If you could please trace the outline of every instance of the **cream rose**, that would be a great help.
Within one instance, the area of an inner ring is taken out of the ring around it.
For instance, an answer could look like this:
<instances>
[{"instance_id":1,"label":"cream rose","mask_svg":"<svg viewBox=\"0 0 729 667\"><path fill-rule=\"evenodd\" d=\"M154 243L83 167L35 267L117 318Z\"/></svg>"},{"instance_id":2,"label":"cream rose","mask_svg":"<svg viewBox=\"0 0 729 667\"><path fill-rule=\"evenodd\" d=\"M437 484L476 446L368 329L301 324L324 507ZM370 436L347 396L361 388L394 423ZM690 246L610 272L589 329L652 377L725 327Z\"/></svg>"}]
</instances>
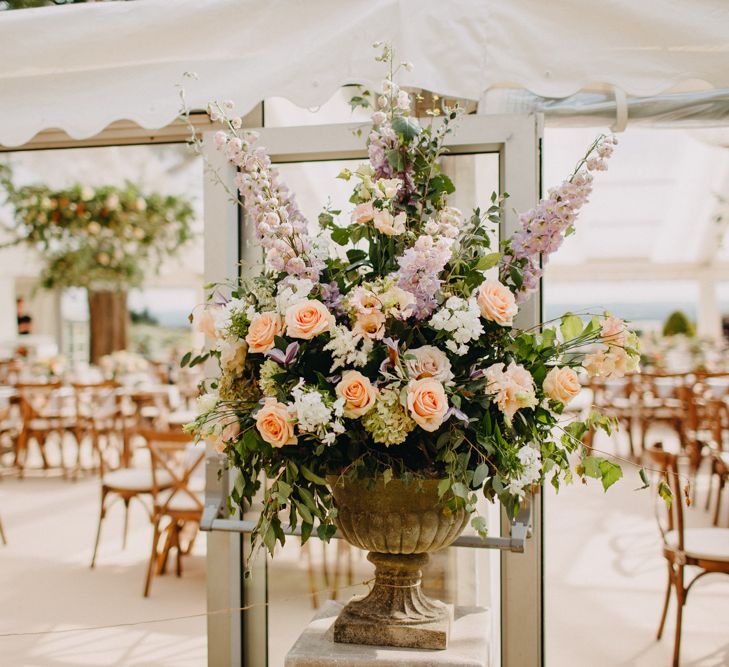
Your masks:
<instances>
[{"instance_id":1,"label":"cream rose","mask_svg":"<svg viewBox=\"0 0 729 667\"><path fill-rule=\"evenodd\" d=\"M341 380L337 385L335 389L337 396L344 399L345 405L343 413L345 417L356 418L360 417L366 413L374 406L377 396L377 391L368 378L358 371L350 370L343 373Z\"/></svg>"},{"instance_id":2,"label":"cream rose","mask_svg":"<svg viewBox=\"0 0 729 667\"><path fill-rule=\"evenodd\" d=\"M477 302L479 306L481 314L487 320L492 321L502 326L512 326L514 317L518 311L514 296L510 290L496 279L488 279L479 287L477 295Z\"/></svg>"},{"instance_id":3,"label":"cream rose","mask_svg":"<svg viewBox=\"0 0 729 667\"><path fill-rule=\"evenodd\" d=\"M407 387L407 404L411 417L420 427L429 432L437 430L443 422L448 409L448 400L442 384L433 378L424 378L419 380L411 380Z\"/></svg>"},{"instance_id":4,"label":"cream rose","mask_svg":"<svg viewBox=\"0 0 729 667\"><path fill-rule=\"evenodd\" d=\"M207 308L203 307L199 307L193 311L193 320L192 325L194 330L204 334L210 338L216 338L217 334L215 326L215 315L214 311L218 307L211 307Z\"/></svg>"},{"instance_id":5,"label":"cream rose","mask_svg":"<svg viewBox=\"0 0 729 667\"><path fill-rule=\"evenodd\" d=\"M553 367L547 374L543 382L543 389L546 395L550 398L566 405L580 392L581 387L577 375L574 370L568 367Z\"/></svg>"},{"instance_id":6,"label":"cream rose","mask_svg":"<svg viewBox=\"0 0 729 667\"><path fill-rule=\"evenodd\" d=\"M274 337L281 334L284 328L282 318L276 313L271 311L267 311L256 315L252 321L245 339L248 344L250 353L261 353L266 352L274 347Z\"/></svg>"},{"instance_id":7,"label":"cream rose","mask_svg":"<svg viewBox=\"0 0 729 667\"><path fill-rule=\"evenodd\" d=\"M285 313L285 320L288 336L308 340L313 338L320 334L331 330L335 324L335 318L322 302L314 300L303 300L289 306Z\"/></svg>"},{"instance_id":8,"label":"cream rose","mask_svg":"<svg viewBox=\"0 0 729 667\"><path fill-rule=\"evenodd\" d=\"M267 398L264 403L255 416L256 427L264 441L277 448L285 445L298 443L294 430L294 425L290 415L287 405L279 402L274 398Z\"/></svg>"},{"instance_id":9,"label":"cream rose","mask_svg":"<svg viewBox=\"0 0 729 667\"><path fill-rule=\"evenodd\" d=\"M421 379L425 377L431 377L445 384L454 378L453 374L451 370L451 364L444 352L434 346L427 345L418 348L414 348L407 351L406 357L412 357L405 359L405 366L411 378L416 379Z\"/></svg>"},{"instance_id":10,"label":"cream rose","mask_svg":"<svg viewBox=\"0 0 729 667\"><path fill-rule=\"evenodd\" d=\"M383 338L385 331L385 315L380 311L375 310L368 313L358 313L353 330L368 339L375 339L379 340Z\"/></svg>"},{"instance_id":11,"label":"cream rose","mask_svg":"<svg viewBox=\"0 0 729 667\"><path fill-rule=\"evenodd\" d=\"M406 231L405 223L406 221L406 213L402 212L393 217L391 213L387 210L377 211L374 215L374 227L380 232L388 236L394 236L402 234Z\"/></svg>"},{"instance_id":12,"label":"cream rose","mask_svg":"<svg viewBox=\"0 0 729 667\"><path fill-rule=\"evenodd\" d=\"M366 223L372 220L375 214L372 201L368 201L357 205L354 210L351 217L352 222L360 224Z\"/></svg>"}]
</instances>

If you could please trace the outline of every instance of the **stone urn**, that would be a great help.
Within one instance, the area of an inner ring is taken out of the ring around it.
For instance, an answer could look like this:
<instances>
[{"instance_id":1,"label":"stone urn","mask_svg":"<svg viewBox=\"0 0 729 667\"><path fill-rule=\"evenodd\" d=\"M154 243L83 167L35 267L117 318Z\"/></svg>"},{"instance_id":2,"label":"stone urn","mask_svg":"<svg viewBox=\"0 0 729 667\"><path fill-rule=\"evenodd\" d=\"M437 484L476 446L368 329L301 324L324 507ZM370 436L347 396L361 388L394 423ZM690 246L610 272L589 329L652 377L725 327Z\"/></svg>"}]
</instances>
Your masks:
<instances>
[{"instance_id":1,"label":"stone urn","mask_svg":"<svg viewBox=\"0 0 729 667\"><path fill-rule=\"evenodd\" d=\"M447 647L452 617L452 607L425 595L421 587L422 569L429 559L428 554L448 546L457 538L467 525L469 514L464 508L450 513L438 495L438 479L406 482L394 478L385 484L382 477L368 480L352 480L346 477L329 476L328 480L338 513L335 521L340 535L354 546L369 551L368 558L375 566L375 581L369 595L352 598L334 622L334 642L413 648L443 649Z\"/></svg>"}]
</instances>

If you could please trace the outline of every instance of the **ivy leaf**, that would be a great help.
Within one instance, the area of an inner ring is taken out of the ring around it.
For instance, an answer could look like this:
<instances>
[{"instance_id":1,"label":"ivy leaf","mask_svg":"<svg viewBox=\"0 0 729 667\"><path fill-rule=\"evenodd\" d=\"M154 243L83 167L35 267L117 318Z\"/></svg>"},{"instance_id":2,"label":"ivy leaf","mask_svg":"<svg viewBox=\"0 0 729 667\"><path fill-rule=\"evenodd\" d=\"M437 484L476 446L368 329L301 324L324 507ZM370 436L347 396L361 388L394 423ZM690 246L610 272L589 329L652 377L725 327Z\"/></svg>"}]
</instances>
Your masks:
<instances>
[{"instance_id":1,"label":"ivy leaf","mask_svg":"<svg viewBox=\"0 0 729 667\"><path fill-rule=\"evenodd\" d=\"M477 532L482 539L487 536L487 531L486 522L485 518L479 515L474 515L471 521L471 525Z\"/></svg>"},{"instance_id":2,"label":"ivy leaf","mask_svg":"<svg viewBox=\"0 0 729 667\"><path fill-rule=\"evenodd\" d=\"M604 458L599 465L602 477L602 484L605 491L622 477L623 474L620 466Z\"/></svg>"},{"instance_id":3,"label":"ivy leaf","mask_svg":"<svg viewBox=\"0 0 729 667\"><path fill-rule=\"evenodd\" d=\"M416 137L422 130L422 129L414 118L401 116L395 116L392 121L392 128L400 137L407 141L408 141Z\"/></svg>"},{"instance_id":4,"label":"ivy leaf","mask_svg":"<svg viewBox=\"0 0 729 667\"><path fill-rule=\"evenodd\" d=\"M600 459L592 456L585 456L582 461L582 465L584 470L584 474L588 476L597 479L601 479L602 475L600 468Z\"/></svg>"},{"instance_id":5,"label":"ivy leaf","mask_svg":"<svg viewBox=\"0 0 729 667\"><path fill-rule=\"evenodd\" d=\"M569 341L579 336L583 330L582 320L578 316L571 314L567 314L562 319L560 329L565 341Z\"/></svg>"},{"instance_id":6,"label":"ivy leaf","mask_svg":"<svg viewBox=\"0 0 729 667\"><path fill-rule=\"evenodd\" d=\"M493 252L480 257L477 264L475 268L481 271L485 271L497 265L501 257L501 253L497 252Z\"/></svg>"}]
</instances>

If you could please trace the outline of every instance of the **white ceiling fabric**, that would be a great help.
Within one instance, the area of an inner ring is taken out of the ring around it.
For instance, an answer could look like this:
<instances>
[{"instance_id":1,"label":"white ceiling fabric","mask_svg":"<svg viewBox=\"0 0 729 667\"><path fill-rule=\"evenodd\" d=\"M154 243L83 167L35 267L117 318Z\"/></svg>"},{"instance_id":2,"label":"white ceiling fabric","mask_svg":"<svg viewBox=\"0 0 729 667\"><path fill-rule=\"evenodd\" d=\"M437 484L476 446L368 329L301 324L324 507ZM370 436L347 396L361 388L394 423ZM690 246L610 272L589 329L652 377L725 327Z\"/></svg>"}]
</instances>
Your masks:
<instances>
[{"instance_id":1,"label":"white ceiling fabric","mask_svg":"<svg viewBox=\"0 0 729 667\"><path fill-rule=\"evenodd\" d=\"M327 100L341 84L356 82L373 84L381 78L381 65L373 61L372 41L391 40L400 58L414 62L416 70L401 77L401 83L476 101L489 89L513 85L545 97L566 97L586 88L615 86L632 96L654 95L671 90L729 88L729 4L720 0L617 0L598 2L587 0L448 0L267 0L139 0L0 12L0 143L10 147L26 142L42 129L60 128L76 139L92 136L117 119L133 120L149 130L167 125L180 110L176 87L185 72L196 72L198 80L184 82L191 108L203 108L210 99L233 99L242 113L269 96L285 97L301 106L316 106Z\"/></svg>"}]
</instances>

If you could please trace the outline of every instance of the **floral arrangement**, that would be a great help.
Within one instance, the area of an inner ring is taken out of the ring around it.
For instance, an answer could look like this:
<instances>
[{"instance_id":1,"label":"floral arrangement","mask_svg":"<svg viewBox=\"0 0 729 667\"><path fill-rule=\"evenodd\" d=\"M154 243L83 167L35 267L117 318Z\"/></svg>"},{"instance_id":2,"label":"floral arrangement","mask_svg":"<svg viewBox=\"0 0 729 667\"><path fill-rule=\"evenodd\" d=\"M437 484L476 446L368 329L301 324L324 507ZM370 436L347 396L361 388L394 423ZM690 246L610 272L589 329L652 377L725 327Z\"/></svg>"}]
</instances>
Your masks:
<instances>
[{"instance_id":1,"label":"floral arrangement","mask_svg":"<svg viewBox=\"0 0 729 667\"><path fill-rule=\"evenodd\" d=\"M209 380L190 431L213 442L241 474L232 496L233 503L251 502L267 477L255 539L273 552L276 542L284 543L282 517L301 528L303 541L315 530L324 540L331 536L336 512L325 476L332 474L363 478L440 479L439 492L447 507L475 510L479 490L514 516L528 491L547 480L557 487L575 476L599 478L606 489L622 475L619 465L582 447L582 438L590 428L612 429L612 421L593 413L584 421L564 423L560 413L581 389L579 373L614 378L637 367L636 339L623 321L609 315L584 320L569 313L554 325L521 330L514 324L520 306L537 287L542 265L570 231L591 190L594 172L604 170L617 140L603 135L593 143L570 177L522 217L520 231L493 249L490 241L502 217L505 198L493 194L490 208L467 215L447 204L455 186L438 164L461 112L453 107L423 125L411 114L411 96L396 84L391 52L387 47L381 57L390 71L378 96L367 143L369 162L339 176L353 184L351 213L325 209L319 217L319 234L314 234L254 133L243 129L230 104L210 106L210 117L225 127L215 135L216 144L238 170L237 185L265 256L264 272L232 286L229 298L223 285L214 286L207 302L192 313L195 327L207 334L212 345L182 363L197 364L212 356L220 363L220 377ZM471 525L484 534L485 519L475 514Z\"/></svg>"},{"instance_id":2,"label":"floral arrangement","mask_svg":"<svg viewBox=\"0 0 729 667\"><path fill-rule=\"evenodd\" d=\"M77 184L61 190L53 190L44 185L15 186L8 166L0 165L0 183L4 188L7 201L14 209L16 225L8 230L13 238L7 245L27 244L39 251L45 261L40 283L47 288L77 287L112 289L135 287L142 283L145 268L158 266L164 258L172 255L192 237L191 224L194 214L190 203L182 198L154 193L144 193L136 184L128 183L122 188L111 186L93 188Z\"/></svg>"},{"instance_id":3,"label":"floral arrangement","mask_svg":"<svg viewBox=\"0 0 729 667\"><path fill-rule=\"evenodd\" d=\"M99 366L105 377L112 379L117 379L132 375L146 373L150 370L149 362L142 356L138 354L124 350L120 350L104 356L99 359Z\"/></svg>"},{"instance_id":4,"label":"floral arrangement","mask_svg":"<svg viewBox=\"0 0 729 667\"><path fill-rule=\"evenodd\" d=\"M64 355L57 354L49 356L36 358L31 362L31 369L35 374L52 378L60 378L65 374L69 367L68 360Z\"/></svg>"}]
</instances>

